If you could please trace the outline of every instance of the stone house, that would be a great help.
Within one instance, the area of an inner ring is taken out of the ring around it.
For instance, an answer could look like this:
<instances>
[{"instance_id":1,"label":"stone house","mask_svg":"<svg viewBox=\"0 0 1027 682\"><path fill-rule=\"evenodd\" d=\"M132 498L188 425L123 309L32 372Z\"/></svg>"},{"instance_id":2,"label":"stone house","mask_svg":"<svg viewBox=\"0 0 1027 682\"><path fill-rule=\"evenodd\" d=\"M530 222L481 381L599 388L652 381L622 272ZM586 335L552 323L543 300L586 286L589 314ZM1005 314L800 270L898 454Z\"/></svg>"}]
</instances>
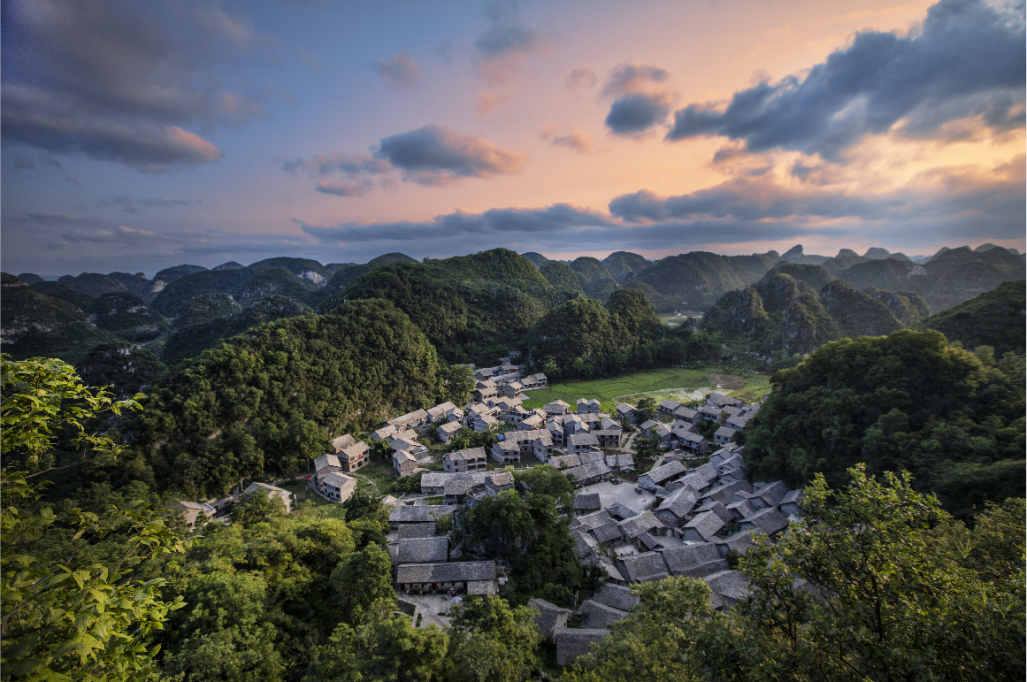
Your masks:
<instances>
[{"instance_id":1,"label":"stone house","mask_svg":"<svg viewBox=\"0 0 1027 682\"><path fill-rule=\"evenodd\" d=\"M318 486L321 493L324 497L334 502L341 503L347 501L352 495L356 488L356 479L340 473L332 472L318 478Z\"/></svg>"},{"instance_id":2,"label":"stone house","mask_svg":"<svg viewBox=\"0 0 1027 682\"><path fill-rule=\"evenodd\" d=\"M638 486L651 492L655 491L657 486L661 486L666 482L677 476L685 472L685 466L679 461L672 461L641 475L638 480Z\"/></svg>"},{"instance_id":3,"label":"stone house","mask_svg":"<svg viewBox=\"0 0 1027 682\"><path fill-rule=\"evenodd\" d=\"M566 415L569 411L569 404L561 400L557 400L546 404L543 408L548 415Z\"/></svg>"},{"instance_id":4,"label":"stone house","mask_svg":"<svg viewBox=\"0 0 1027 682\"><path fill-rule=\"evenodd\" d=\"M216 509L212 506L208 504L183 501L175 501L174 511L180 512L184 515L185 524L191 533L197 526L197 521L201 519L200 526L208 520L213 519L216 513Z\"/></svg>"},{"instance_id":5,"label":"stone house","mask_svg":"<svg viewBox=\"0 0 1027 682\"><path fill-rule=\"evenodd\" d=\"M510 440L502 440L493 445L491 451L491 458L502 465L516 465L520 463L520 447L516 441Z\"/></svg>"},{"instance_id":6,"label":"stone house","mask_svg":"<svg viewBox=\"0 0 1027 682\"><path fill-rule=\"evenodd\" d=\"M450 422L447 422L437 427L436 432L440 440L444 443L448 444L453 437L459 434L459 432L464 428L460 421L454 421Z\"/></svg>"},{"instance_id":7,"label":"stone house","mask_svg":"<svg viewBox=\"0 0 1027 682\"><path fill-rule=\"evenodd\" d=\"M471 471L483 471L487 470L487 462L485 450L481 447L469 448L453 452L447 453L443 456L443 467L444 471L454 473L459 473Z\"/></svg>"}]
</instances>

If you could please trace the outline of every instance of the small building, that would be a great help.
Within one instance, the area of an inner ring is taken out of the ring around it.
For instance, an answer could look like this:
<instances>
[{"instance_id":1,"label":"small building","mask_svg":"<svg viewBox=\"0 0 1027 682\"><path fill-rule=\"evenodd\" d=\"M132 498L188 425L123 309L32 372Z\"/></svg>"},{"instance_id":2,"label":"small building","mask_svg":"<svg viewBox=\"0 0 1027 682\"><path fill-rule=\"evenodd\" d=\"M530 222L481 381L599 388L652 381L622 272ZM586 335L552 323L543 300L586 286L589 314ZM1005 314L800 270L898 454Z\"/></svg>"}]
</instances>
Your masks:
<instances>
[{"instance_id":1,"label":"small building","mask_svg":"<svg viewBox=\"0 0 1027 682\"><path fill-rule=\"evenodd\" d=\"M283 503L286 513L292 512L292 493L276 486L258 482L253 482L244 490L244 495L260 492L264 493L270 499L278 499Z\"/></svg>"},{"instance_id":2,"label":"small building","mask_svg":"<svg viewBox=\"0 0 1027 682\"><path fill-rule=\"evenodd\" d=\"M752 516L742 520L739 524L740 527L755 533L762 533L770 537L773 537L787 528L789 524L788 519L779 511L773 507L769 507L758 511L758 512Z\"/></svg>"},{"instance_id":3,"label":"small building","mask_svg":"<svg viewBox=\"0 0 1027 682\"><path fill-rule=\"evenodd\" d=\"M369 453L370 449L368 445L360 440L337 451L336 455L340 462L343 471L349 472L353 472L363 467L369 463Z\"/></svg>"},{"instance_id":4,"label":"small building","mask_svg":"<svg viewBox=\"0 0 1027 682\"><path fill-rule=\"evenodd\" d=\"M427 418L429 422L434 423L444 418L447 418L449 414L458 409L451 401L447 401L426 410Z\"/></svg>"},{"instance_id":5,"label":"small building","mask_svg":"<svg viewBox=\"0 0 1027 682\"><path fill-rule=\"evenodd\" d=\"M577 414L599 414L601 407L600 401L593 399L586 399L582 398L577 400Z\"/></svg>"},{"instance_id":6,"label":"small building","mask_svg":"<svg viewBox=\"0 0 1027 682\"><path fill-rule=\"evenodd\" d=\"M574 502L574 510L575 514L586 514L601 510L602 508L599 493L580 493L575 495Z\"/></svg>"},{"instance_id":7,"label":"small building","mask_svg":"<svg viewBox=\"0 0 1027 682\"><path fill-rule=\"evenodd\" d=\"M545 424L545 419L536 414L532 413L522 419L517 426L517 430L532 431L543 428Z\"/></svg>"},{"instance_id":8,"label":"small building","mask_svg":"<svg viewBox=\"0 0 1027 682\"><path fill-rule=\"evenodd\" d=\"M627 612L603 604L593 599L587 599L578 610L578 614L581 618L580 627L587 629L609 628L609 626L624 619L628 616Z\"/></svg>"},{"instance_id":9,"label":"small building","mask_svg":"<svg viewBox=\"0 0 1027 682\"><path fill-rule=\"evenodd\" d=\"M495 595L498 590L498 571L495 561L403 564L398 566L396 574L396 588L405 592L449 592L457 594L482 595Z\"/></svg>"},{"instance_id":10,"label":"small building","mask_svg":"<svg viewBox=\"0 0 1027 682\"><path fill-rule=\"evenodd\" d=\"M721 446L734 442L737 431L727 426L721 426L716 431L714 435L714 444Z\"/></svg>"},{"instance_id":11,"label":"small building","mask_svg":"<svg viewBox=\"0 0 1027 682\"><path fill-rule=\"evenodd\" d=\"M175 501L175 505L172 510L183 513L186 526L190 532L196 529L198 520L201 526L208 520L213 519L216 513L216 509L212 506L208 504L182 501Z\"/></svg>"},{"instance_id":12,"label":"small building","mask_svg":"<svg viewBox=\"0 0 1027 682\"><path fill-rule=\"evenodd\" d=\"M576 487L594 484L606 479L611 475L611 471L604 461L583 465L569 469L565 473L569 476Z\"/></svg>"},{"instance_id":13,"label":"small building","mask_svg":"<svg viewBox=\"0 0 1027 682\"><path fill-rule=\"evenodd\" d=\"M619 420L632 424L636 423L636 408L625 403L620 403L614 407Z\"/></svg>"},{"instance_id":14,"label":"small building","mask_svg":"<svg viewBox=\"0 0 1027 682\"><path fill-rule=\"evenodd\" d=\"M567 437L567 450L568 454L578 454L600 448L600 443L599 439L594 434L585 432L587 433L575 433Z\"/></svg>"},{"instance_id":15,"label":"small building","mask_svg":"<svg viewBox=\"0 0 1027 682\"><path fill-rule=\"evenodd\" d=\"M418 460L414 455L404 450L394 451L392 458L393 466L399 477L406 477L414 474L418 468Z\"/></svg>"},{"instance_id":16,"label":"small building","mask_svg":"<svg viewBox=\"0 0 1027 682\"><path fill-rule=\"evenodd\" d=\"M715 609L734 606L737 602L747 597L749 593L748 587L749 583L748 579L741 571L733 570L725 570L710 575L704 576L703 580L708 584L712 593L711 602Z\"/></svg>"},{"instance_id":17,"label":"small building","mask_svg":"<svg viewBox=\"0 0 1027 682\"><path fill-rule=\"evenodd\" d=\"M680 475L686 471L685 466L679 461L672 461L643 474L639 477L638 484L642 488L651 492L655 490L658 485L662 485L673 478Z\"/></svg>"},{"instance_id":18,"label":"small building","mask_svg":"<svg viewBox=\"0 0 1027 682\"><path fill-rule=\"evenodd\" d=\"M452 438L459 434L463 427L459 421L450 421L452 422L447 422L437 427L436 432L440 440L444 443L449 444Z\"/></svg>"},{"instance_id":19,"label":"small building","mask_svg":"<svg viewBox=\"0 0 1027 682\"><path fill-rule=\"evenodd\" d=\"M443 467L444 471L453 473L475 471L483 471L487 470L487 462L485 450L481 447L469 448L448 453L443 456Z\"/></svg>"},{"instance_id":20,"label":"small building","mask_svg":"<svg viewBox=\"0 0 1027 682\"><path fill-rule=\"evenodd\" d=\"M523 386L522 390L532 390L536 389L547 388L548 382L546 375L542 373L538 373L520 378L520 382Z\"/></svg>"},{"instance_id":21,"label":"small building","mask_svg":"<svg viewBox=\"0 0 1027 682\"><path fill-rule=\"evenodd\" d=\"M371 437L372 441L378 442L376 441L386 440L390 436L397 433L397 428L391 424L386 424L386 425L372 432Z\"/></svg>"},{"instance_id":22,"label":"small building","mask_svg":"<svg viewBox=\"0 0 1027 682\"><path fill-rule=\"evenodd\" d=\"M398 430L415 429L426 423L428 419L428 414L424 409L419 409L404 415L387 420L387 424L394 426Z\"/></svg>"},{"instance_id":23,"label":"small building","mask_svg":"<svg viewBox=\"0 0 1027 682\"><path fill-rule=\"evenodd\" d=\"M491 453L492 459L503 465L516 465L520 463L520 448L517 442L512 440L507 439L496 443L492 446Z\"/></svg>"},{"instance_id":24,"label":"small building","mask_svg":"<svg viewBox=\"0 0 1027 682\"><path fill-rule=\"evenodd\" d=\"M707 403L715 405L722 408L725 407L741 407L745 404L742 400L730 397L722 393L714 391L707 395Z\"/></svg>"},{"instance_id":25,"label":"small building","mask_svg":"<svg viewBox=\"0 0 1027 682\"><path fill-rule=\"evenodd\" d=\"M566 415L569 411L569 404L561 400L557 400L544 405L543 408L548 415Z\"/></svg>"},{"instance_id":26,"label":"small building","mask_svg":"<svg viewBox=\"0 0 1027 682\"><path fill-rule=\"evenodd\" d=\"M698 502L697 494L688 486L682 486L676 490L657 507L655 514L663 523L669 526L677 527L683 524Z\"/></svg>"},{"instance_id":27,"label":"small building","mask_svg":"<svg viewBox=\"0 0 1027 682\"><path fill-rule=\"evenodd\" d=\"M548 641L554 642L554 631L558 628L565 628L569 617L573 614L572 610L559 607L543 599L535 598L528 601L528 607L536 610L535 621L540 635Z\"/></svg>"},{"instance_id":28,"label":"small building","mask_svg":"<svg viewBox=\"0 0 1027 682\"><path fill-rule=\"evenodd\" d=\"M389 548L395 550L395 563L399 564L448 562L449 554L449 537L434 537L403 539Z\"/></svg>"},{"instance_id":29,"label":"small building","mask_svg":"<svg viewBox=\"0 0 1027 682\"><path fill-rule=\"evenodd\" d=\"M622 574L628 582L646 582L664 579L670 575L668 569L661 552L646 552L637 554L620 557L617 563Z\"/></svg>"},{"instance_id":30,"label":"small building","mask_svg":"<svg viewBox=\"0 0 1027 682\"><path fill-rule=\"evenodd\" d=\"M664 552L664 558L672 575L696 578L701 578L730 568L727 562L718 551L716 545L709 543L700 543L671 548Z\"/></svg>"},{"instance_id":31,"label":"small building","mask_svg":"<svg viewBox=\"0 0 1027 682\"><path fill-rule=\"evenodd\" d=\"M792 490L786 493L779 503L779 508L782 514L788 517L795 516L801 516L801 511L802 489Z\"/></svg>"},{"instance_id":32,"label":"small building","mask_svg":"<svg viewBox=\"0 0 1027 682\"><path fill-rule=\"evenodd\" d=\"M712 542L717 533L725 526L724 520L718 515L712 511L707 511L698 514L690 521L686 524L682 530L682 536L684 540L692 542Z\"/></svg>"},{"instance_id":33,"label":"small building","mask_svg":"<svg viewBox=\"0 0 1027 682\"><path fill-rule=\"evenodd\" d=\"M658 412L669 415L673 415L674 411L683 406L679 402L669 399L660 403L658 407Z\"/></svg>"},{"instance_id":34,"label":"small building","mask_svg":"<svg viewBox=\"0 0 1027 682\"><path fill-rule=\"evenodd\" d=\"M611 454L606 456L606 463L614 472L630 472L635 470L632 454L626 453L620 453L618 454Z\"/></svg>"},{"instance_id":35,"label":"small building","mask_svg":"<svg viewBox=\"0 0 1027 682\"><path fill-rule=\"evenodd\" d=\"M332 472L322 476L318 475L318 486L322 495L326 498L334 502L341 503L347 501L352 495L356 488L356 479L340 473Z\"/></svg>"},{"instance_id":36,"label":"small building","mask_svg":"<svg viewBox=\"0 0 1027 682\"><path fill-rule=\"evenodd\" d=\"M498 429L499 425L499 421L494 417L486 414L476 416L473 422L472 427L475 432L484 433L488 432L491 430Z\"/></svg>"}]
</instances>

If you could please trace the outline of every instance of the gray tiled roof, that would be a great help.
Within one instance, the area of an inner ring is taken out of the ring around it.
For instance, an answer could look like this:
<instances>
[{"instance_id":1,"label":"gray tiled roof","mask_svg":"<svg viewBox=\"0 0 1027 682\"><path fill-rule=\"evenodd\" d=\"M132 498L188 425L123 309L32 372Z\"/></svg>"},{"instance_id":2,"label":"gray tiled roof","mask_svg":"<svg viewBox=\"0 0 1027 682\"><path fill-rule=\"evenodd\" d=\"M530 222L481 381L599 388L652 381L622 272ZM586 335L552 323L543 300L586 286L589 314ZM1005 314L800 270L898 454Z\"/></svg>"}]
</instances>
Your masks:
<instances>
[{"instance_id":1,"label":"gray tiled roof","mask_svg":"<svg viewBox=\"0 0 1027 682\"><path fill-rule=\"evenodd\" d=\"M665 481L669 480L685 471L685 466L679 461L673 461L654 469L642 475L647 476L654 483L659 484Z\"/></svg>"},{"instance_id":2,"label":"gray tiled roof","mask_svg":"<svg viewBox=\"0 0 1027 682\"><path fill-rule=\"evenodd\" d=\"M449 537L427 537L425 538L403 539L398 542L397 551L397 564L412 563L448 562Z\"/></svg>"},{"instance_id":3,"label":"gray tiled roof","mask_svg":"<svg viewBox=\"0 0 1027 682\"><path fill-rule=\"evenodd\" d=\"M769 507L759 511L752 516L742 520L740 524L742 527L763 533L769 536L781 531L788 527L788 519L779 511L773 507Z\"/></svg>"},{"instance_id":4,"label":"gray tiled roof","mask_svg":"<svg viewBox=\"0 0 1027 682\"><path fill-rule=\"evenodd\" d=\"M575 511L595 511L602 508L599 493L580 493L575 495L574 502L574 507Z\"/></svg>"},{"instance_id":5,"label":"gray tiled roof","mask_svg":"<svg viewBox=\"0 0 1027 682\"><path fill-rule=\"evenodd\" d=\"M454 512L458 507L446 505L402 505L394 506L390 511L389 520L393 523L419 523L432 522L444 515Z\"/></svg>"},{"instance_id":6,"label":"gray tiled roof","mask_svg":"<svg viewBox=\"0 0 1027 682\"><path fill-rule=\"evenodd\" d=\"M558 627L565 627L568 617L572 614L571 610L559 607L543 599L535 598L528 602L528 607L533 607L537 612L535 618L535 622L538 627L540 634L547 639L550 639L553 635L554 630Z\"/></svg>"},{"instance_id":7,"label":"gray tiled roof","mask_svg":"<svg viewBox=\"0 0 1027 682\"><path fill-rule=\"evenodd\" d=\"M589 599L584 602L579 609L578 614L583 616L581 627L588 628L604 628L627 617L629 613Z\"/></svg>"},{"instance_id":8,"label":"gray tiled roof","mask_svg":"<svg viewBox=\"0 0 1027 682\"><path fill-rule=\"evenodd\" d=\"M715 545L711 543L700 543L696 544L674 547L663 552L665 562L673 575L677 576L681 575L694 578L700 578L729 568L727 561L722 558Z\"/></svg>"},{"instance_id":9,"label":"gray tiled roof","mask_svg":"<svg viewBox=\"0 0 1027 682\"><path fill-rule=\"evenodd\" d=\"M637 596L633 595L627 587L606 583L601 588L593 597L593 600L611 607L625 611L629 610L631 606L635 605L639 602Z\"/></svg>"},{"instance_id":10,"label":"gray tiled roof","mask_svg":"<svg viewBox=\"0 0 1027 682\"><path fill-rule=\"evenodd\" d=\"M589 653L591 644L599 642L609 631L605 629L585 629L557 628L553 635L557 644L557 661L558 665L564 666L577 657Z\"/></svg>"},{"instance_id":11,"label":"gray tiled roof","mask_svg":"<svg viewBox=\"0 0 1027 682\"><path fill-rule=\"evenodd\" d=\"M701 513L694 518L684 527L685 539L692 539L696 533L699 537L694 539L708 542L712 540L715 535L725 524L723 520L716 514L711 511Z\"/></svg>"},{"instance_id":12,"label":"gray tiled roof","mask_svg":"<svg viewBox=\"0 0 1027 682\"><path fill-rule=\"evenodd\" d=\"M698 501L696 493L688 486L684 486L675 491L658 506L657 512L664 511L669 512L679 519L683 519L690 513Z\"/></svg>"},{"instance_id":13,"label":"gray tiled roof","mask_svg":"<svg viewBox=\"0 0 1027 682\"><path fill-rule=\"evenodd\" d=\"M641 513L633 517L626 519L619 524L625 536L630 539L634 539L643 533L654 528L663 527L658 518L650 510L646 510Z\"/></svg>"},{"instance_id":14,"label":"gray tiled roof","mask_svg":"<svg viewBox=\"0 0 1027 682\"><path fill-rule=\"evenodd\" d=\"M404 584L418 583L477 581L496 580L496 565L494 561L471 562L428 563L418 564L400 564L397 569L396 582Z\"/></svg>"},{"instance_id":15,"label":"gray tiled roof","mask_svg":"<svg viewBox=\"0 0 1027 682\"><path fill-rule=\"evenodd\" d=\"M623 572L626 579L632 582L643 582L661 579L668 576L668 570L661 553L655 552L644 552L646 553L625 556L620 559L620 563L623 567Z\"/></svg>"}]
</instances>

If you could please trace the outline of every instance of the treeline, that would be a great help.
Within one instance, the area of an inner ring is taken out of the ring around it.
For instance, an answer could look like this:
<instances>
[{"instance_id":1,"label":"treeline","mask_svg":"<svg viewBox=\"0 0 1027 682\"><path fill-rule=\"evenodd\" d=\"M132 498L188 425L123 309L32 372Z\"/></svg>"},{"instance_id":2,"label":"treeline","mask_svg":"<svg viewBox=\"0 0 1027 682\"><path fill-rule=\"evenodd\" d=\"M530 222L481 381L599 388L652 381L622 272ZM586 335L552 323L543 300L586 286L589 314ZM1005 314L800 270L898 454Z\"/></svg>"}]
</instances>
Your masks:
<instances>
[{"instance_id":1,"label":"treeline","mask_svg":"<svg viewBox=\"0 0 1027 682\"><path fill-rule=\"evenodd\" d=\"M948 343L942 333L903 330L885 337L861 337L833 342L821 347L795 368L778 371L772 379L773 391L741 436L746 446L746 470L751 481L783 478L794 488L805 484L821 473L832 486L845 481L847 468L864 461L870 474L904 470L913 473L918 489L937 493L946 509L960 518L969 518L990 502L1025 496L1025 355L1009 352L997 359L989 346L978 347L974 353Z\"/></svg>"}]
</instances>

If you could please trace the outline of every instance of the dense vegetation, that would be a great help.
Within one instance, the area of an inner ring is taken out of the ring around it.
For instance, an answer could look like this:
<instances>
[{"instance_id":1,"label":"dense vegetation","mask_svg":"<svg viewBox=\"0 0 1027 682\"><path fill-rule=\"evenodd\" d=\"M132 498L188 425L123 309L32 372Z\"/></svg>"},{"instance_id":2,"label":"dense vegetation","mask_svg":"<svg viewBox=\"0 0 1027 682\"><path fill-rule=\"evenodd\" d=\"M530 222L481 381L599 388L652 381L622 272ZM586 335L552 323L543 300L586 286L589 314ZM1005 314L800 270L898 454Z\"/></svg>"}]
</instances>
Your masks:
<instances>
[{"instance_id":1,"label":"dense vegetation","mask_svg":"<svg viewBox=\"0 0 1027 682\"><path fill-rule=\"evenodd\" d=\"M148 393L145 416L137 423L126 424L133 444L127 456L131 462L117 471L161 488L170 487L192 496L223 494L240 481L303 470L311 457L327 452L327 441L335 435L376 425L388 416L435 404L447 398L446 371L440 367L433 347L403 312L381 299L346 302L331 314L282 319L252 330L185 365Z\"/></svg>"},{"instance_id":2,"label":"dense vegetation","mask_svg":"<svg viewBox=\"0 0 1027 682\"><path fill-rule=\"evenodd\" d=\"M943 333L952 342L959 341L966 349L985 345L993 347L996 354L1001 355L1009 351L1025 353L1025 290L1027 282L1021 280L1003 283L993 290L979 295L972 299L936 314L917 324L916 328L920 330L934 329Z\"/></svg>"},{"instance_id":3,"label":"dense vegetation","mask_svg":"<svg viewBox=\"0 0 1027 682\"><path fill-rule=\"evenodd\" d=\"M821 473L832 486L842 484L848 468L865 461L869 473L879 475L886 471L908 470L914 474L919 489L936 492L946 508L958 517L967 518L987 502L1024 496L1025 438L1024 356L1008 353L997 361L990 347L979 347L976 354L948 344L940 333L903 330L886 337L846 339L823 346L797 367L779 372L772 379L774 390L743 435L747 446L746 468L751 480L785 479L793 487L807 483Z\"/></svg>"}]
</instances>

